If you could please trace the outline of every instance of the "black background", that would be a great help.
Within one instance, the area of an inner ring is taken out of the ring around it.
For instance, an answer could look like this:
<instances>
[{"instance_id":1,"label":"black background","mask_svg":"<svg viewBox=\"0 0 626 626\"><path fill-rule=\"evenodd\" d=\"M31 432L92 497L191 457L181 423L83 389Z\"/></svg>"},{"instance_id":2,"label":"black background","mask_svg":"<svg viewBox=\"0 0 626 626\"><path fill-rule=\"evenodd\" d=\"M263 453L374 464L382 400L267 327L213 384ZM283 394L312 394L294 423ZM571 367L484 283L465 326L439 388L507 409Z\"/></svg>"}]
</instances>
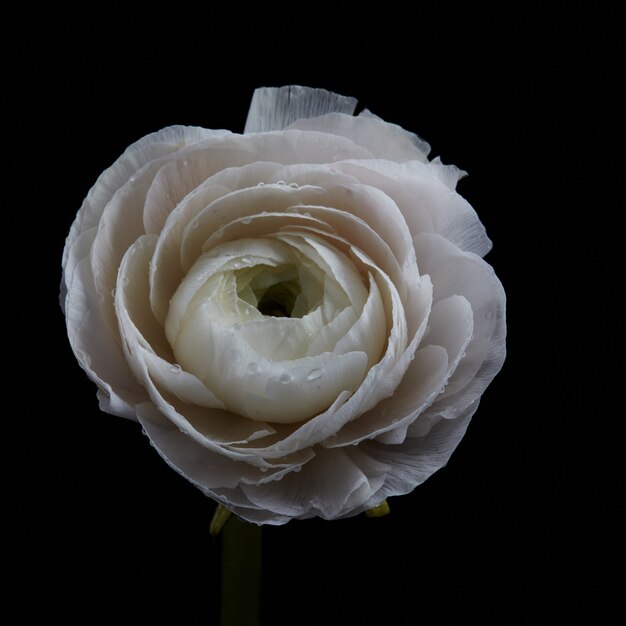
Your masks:
<instances>
[{"instance_id":1,"label":"black background","mask_svg":"<svg viewBox=\"0 0 626 626\"><path fill-rule=\"evenodd\" d=\"M19 246L4 266L28 312L10 303L8 384L15 402L6 415L6 492L11 498L7 552L18 556L7 570L16 587L15 622L217 624L219 608L219 545L207 533L214 504L162 462L134 423L98 412L94 388L76 364L67 341L57 295L63 242L77 209L98 175L135 139L172 123L242 131L253 88L263 85L306 84L354 96L373 112L426 138L436 154L470 172L458 189L477 209L495 246L488 257L508 291L508 361L486 393L468 432L447 466L408 496L390 500L392 514L383 519L313 520L263 528L262 624L537 624L545 620L598 624L606 605L592 602L600 543L588 533L590 517L610 521L611 490L591 492L591 460L578 450L592 434L598 413L585 382L595 367L589 352L588 312L597 296L613 301L596 280L617 258L616 248L588 241L588 230L603 207L588 185L603 186L590 172L605 161L610 141L606 116L594 113L613 90L612 16L597 11L591 18L572 5L565 11L510 6L496 10L439 8L420 2L412 14L389 5L358 6L340 17L335 9L311 4L251 12L244 4L225 7L146 6L144 12L109 3L78 9L46 9L32 3L13 6L10 29L9 82L10 187L18 191L6 213L5 244ZM602 441L607 459L617 452L617 444L607 435ZM594 341L603 341L604 327L594 328Z\"/></svg>"}]
</instances>

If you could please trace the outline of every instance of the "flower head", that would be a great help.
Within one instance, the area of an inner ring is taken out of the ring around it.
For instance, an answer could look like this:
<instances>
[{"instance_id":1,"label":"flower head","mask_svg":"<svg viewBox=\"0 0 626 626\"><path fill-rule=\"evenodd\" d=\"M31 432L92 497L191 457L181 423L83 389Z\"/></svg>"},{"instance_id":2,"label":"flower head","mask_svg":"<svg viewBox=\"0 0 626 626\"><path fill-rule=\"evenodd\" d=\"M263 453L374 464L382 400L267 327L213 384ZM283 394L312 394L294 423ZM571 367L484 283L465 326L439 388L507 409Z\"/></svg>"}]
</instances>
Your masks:
<instances>
[{"instance_id":1,"label":"flower head","mask_svg":"<svg viewBox=\"0 0 626 626\"><path fill-rule=\"evenodd\" d=\"M255 91L244 134L177 126L164 129L136 142L96 181L72 225L64 252L62 296L70 342L79 362L97 386L102 410L139 421L163 458L201 490L247 520L273 524L315 516L331 519L353 515L376 506L388 497L409 492L445 464L464 433L483 392L502 365L505 353L505 294L491 267L481 259L492 246L473 208L454 190L462 171L427 158L429 146L417 136L365 112L352 116L357 101L319 89L287 87Z\"/></svg>"}]
</instances>

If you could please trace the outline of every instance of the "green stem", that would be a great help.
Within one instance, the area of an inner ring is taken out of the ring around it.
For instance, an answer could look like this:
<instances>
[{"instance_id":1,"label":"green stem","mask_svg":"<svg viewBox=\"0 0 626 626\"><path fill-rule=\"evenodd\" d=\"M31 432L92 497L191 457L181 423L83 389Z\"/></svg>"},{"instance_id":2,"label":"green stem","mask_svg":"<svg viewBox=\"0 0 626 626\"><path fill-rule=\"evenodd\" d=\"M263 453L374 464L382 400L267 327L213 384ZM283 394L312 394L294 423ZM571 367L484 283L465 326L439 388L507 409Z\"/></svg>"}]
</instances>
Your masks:
<instances>
[{"instance_id":1,"label":"green stem","mask_svg":"<svg viewBox=\"0 0 626 626\"><path fill-rule=\"evenodd\" d=\"M221 626L259 626L259 588L261 568L261 526L245 522L233 516L226 524L222 532L222 591Z\"/></svg>"}]
</instances>

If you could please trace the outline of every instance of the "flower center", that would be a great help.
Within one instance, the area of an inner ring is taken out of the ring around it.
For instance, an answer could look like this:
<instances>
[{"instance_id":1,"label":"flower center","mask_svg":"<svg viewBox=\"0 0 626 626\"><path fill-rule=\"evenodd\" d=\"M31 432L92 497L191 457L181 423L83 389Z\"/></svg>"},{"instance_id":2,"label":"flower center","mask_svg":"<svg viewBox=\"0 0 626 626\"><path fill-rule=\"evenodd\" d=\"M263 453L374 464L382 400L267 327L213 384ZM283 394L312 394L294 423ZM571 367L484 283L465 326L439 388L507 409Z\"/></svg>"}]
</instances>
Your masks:
<instances>
[{"instance_id":1,"label":"flower center","mask_svg":"<svg viewBox=\"0 0 626 626\"><path fill-rule=\"evenodd\" d=\"M289 263L272 266L261 262L257 265L237 270L233 272L236 288L237 298L251 306L265 317L294 318L302 318L318 306L324 295L324 281L301 265L297 266Z\"/></svg>"},{"instance_id":2,"label":"flower center","mask_svg":"<svg viewBox=\"0 0 626 626\"><path fill-rule=\"evenodd\" d=\"M258 302L256 307L264 316L281 317L292 317L292 313L297 297L301 292L301 288L299 284L296 280L290 280L277 283L267 288L263 293L258 295Z\"/></svg>"}]
</instances>

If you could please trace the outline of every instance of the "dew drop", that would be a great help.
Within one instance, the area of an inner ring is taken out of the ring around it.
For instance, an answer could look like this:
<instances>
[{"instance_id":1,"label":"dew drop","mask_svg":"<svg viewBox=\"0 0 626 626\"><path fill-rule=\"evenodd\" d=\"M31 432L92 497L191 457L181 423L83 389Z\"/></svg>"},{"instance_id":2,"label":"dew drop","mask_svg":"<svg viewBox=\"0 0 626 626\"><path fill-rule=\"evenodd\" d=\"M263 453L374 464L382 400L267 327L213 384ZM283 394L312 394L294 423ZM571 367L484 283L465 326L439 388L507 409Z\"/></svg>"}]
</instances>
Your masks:
<instances>
[{"instance_id":1,"label":"dew drop","mask_svg":"<svg viewBox=\"0 0 626 626\"><path fill-rule=\"evenodd\" d=\"M129 181L131 182L135 182L137 178L134 174L133 176L130 177Z\"/></svg>"},{"instance_id":2,"label":"dew drop","mask_svg":"<svg viewBox=\"0 0 626 626\"><path fill-rule=\"evenodd\" d=\"M251 223L252 219L251 217L246 217L241 220L241 221L243 224L247 224L246 225Z\"/></svg>"},{"instance_id":3,"label":"dew drop","mask_svg":"<svg viewBox=\"0 0 626 626\"><path fill-rule=\"evenodd\" d=\"M263 466L259 468L262 473L266 473L268 470L268 468Z\"/></svg>"},{"instance_id":4,"label":"dew drop","mask_svg":"<svg viewBox=\"0 0 626 626\"><path fill-rule=\"evenodd\" d=\"M282 374L281 374L278 380L282 383L285 384L289 383L291 381L291 377L288 373L284 373Z\"/></svg>"},{"instance_id":5,"label":"dew drop","mask_svg":"<svg viewBox=\"0 0 626 626\"><path fill-rule=\"evenodd\" d=\"M185 167L187 167L188 166L190 162L188 158L185 158L183 161L182 165Z\"/></svg>"},{"instance_id":6,"label":"dew drop","mask_svg":"<svg viewBox=\"0 0 626 626\"><path fill-rule=\"evenodd\" d=\"M322 369L317 368L312 370L311 370L308 374L306 378L307 381L313 381L317 380L322 377L324 373Z\"/></svg>"},{"instance_id":7,"label":"dew drop","mask_svg":"<svg viewBox=\"0 0 626 626\"><path fill-rule=\"evenodd\" d=\"M264 187L265 185L265 183L263 182L259 182L257 186L258 187Z\"/></svg>"},{"instance_id":8,"label":"dew drop","mask_svg":"<svg viewBox=\"0 0 626 626\"><path fill-rule=\"evenodd\" d=\"M285 181L281 180L279 180L278 182L277 180L277 185L284 186L286 184Z\"/></svg>"},{"instance_id":9,"label":"dew drop","mask_svg":"<svg viewBox=\"0 0 626 626\"><path fill-rule=\"evenodd\" d=\"M259 365L255 362L249 362L246 369L248 373L252 374L256 374L259 370Z\"/></svg>"},{"instance_id":10,"label":"dew drop","mask_svg":"<svg viewBox=\"0 0 626 626\"><path fill-rule=\"evenodd\" d=\"M115 300L116 294L116 288L114 287L111 291L111 295Z\"/></svg>"},{"instance_id":11,"label":"dew drop","mask_svg":"<svg viewBox=\"0 0 626 626\"><path fill-rule=\"evenodd\" d=\"M299 189L300 186L297 183L293 182L289 184L289 187L295 189Z\"/></svg>"},{"instance_id":12,"label":"dew drop","mask_svg":"<svg viewBox=\"0 0 626 626\"><path fill-rule=\"evenodd\" d=\"M233 349L229 351L228 356L231 362L235 363L235 364L240 362L242 356L240 351L236 349Z\"/></svg>"},{"instance_id":13,"label":"dew drop","mask_svg":"<svg viewBox=\"0 0 626 626\"><path fill-rule=\"evenodd\" d=\"M197 220L193 220L195 221L191 222L190 229L194 230L198 228L199 226L199 221Z\"/></svg>"},{"instance_id":14,"label":"dew drop","mask_svg":"<svg viewBox=\"0 0 626 626\"><path fill-rule=\"evenodd\" d=\"M125 286L129 284L129 278L127 276L123 276L122 280L122 284Z\"/></svg>"},{"instance_id":15,"label":"dew drop","mask_svg":"<svg viewBox=\"0 0 626 626\"><path fill-rule=\"evenodd\" d=\"M180 374L182 370L181 366L177 364L174 364L169 368L170 372L176 374Z\"/></svg>"}]
</instances>

